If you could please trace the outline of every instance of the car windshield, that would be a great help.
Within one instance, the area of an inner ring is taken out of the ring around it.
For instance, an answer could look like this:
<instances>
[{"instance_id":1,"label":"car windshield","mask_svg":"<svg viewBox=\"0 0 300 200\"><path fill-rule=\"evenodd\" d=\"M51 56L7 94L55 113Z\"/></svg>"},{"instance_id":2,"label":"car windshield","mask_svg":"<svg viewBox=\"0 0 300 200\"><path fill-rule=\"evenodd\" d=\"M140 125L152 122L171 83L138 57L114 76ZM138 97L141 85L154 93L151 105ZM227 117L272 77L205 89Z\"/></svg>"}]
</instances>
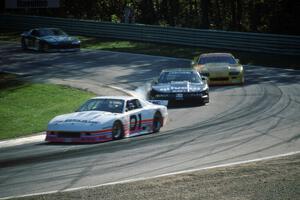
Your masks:
<instances>
[{"instance_id":1,"label":"car windshield","mask_svg":"<svg viewBox=\"0 0 300 200\"><path fill-rule=\"evenodd\" d=\"M231 56L210 56L206 57L202 57L199 59L199 63L198 64L216 63L223 63L236 64L236 60Z\"/></svg>"},{"instance_id":2,"label":"car windshield","mask_svg":"<svg viewBox=\"0 0 300 200\"><path fill-rule=\"evenodd\" d=\"M89 100L85 103L77 110L78 112L87 111L104 111L114 113L122 113L124 109L124 100L116 99L93 99Z\"/></svg>"},{"instance_id":3,"label":"car windshield","mask_svg":"<svg viewBox=\"0 0 300 200\"><path fill-rule=\"evenodd\" d=\"M198 74L194 72L190 71L185 71L179 72L176 71L172 72L163 72L160 76L158 82L161 83L166 83L174 81L175 82L186 81L194 83L200 83L201 81L201 80Z\"/></svg>"},{"instance_id":4,"label":"car windshield","mask_svg":"<svg viewBox=\"0 0 300 200\"><path fill-rule=\"evenodd\" d=\"M66 36L67 34L63 31L59 29L40 29L39 31L39 35L42 36Z\"/></svg>"}]
</instances>

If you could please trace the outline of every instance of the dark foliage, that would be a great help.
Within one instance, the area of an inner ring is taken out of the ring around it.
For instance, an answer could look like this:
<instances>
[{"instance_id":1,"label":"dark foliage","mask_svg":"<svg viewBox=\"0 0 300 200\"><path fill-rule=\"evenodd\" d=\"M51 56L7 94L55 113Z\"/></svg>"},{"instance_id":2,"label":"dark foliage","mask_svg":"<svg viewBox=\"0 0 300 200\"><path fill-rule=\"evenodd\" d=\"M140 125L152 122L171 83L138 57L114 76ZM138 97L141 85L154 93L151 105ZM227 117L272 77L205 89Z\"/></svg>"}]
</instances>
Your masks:
<instances>
[{"instance_id":1,"label":"dark foliage","mask_svg":"<svg viewBox=\"0 0 300 200\"><path fill-rule=\"evenodd\" d=\"M61 0L61 8L57 9L38 9L16 10L3 10L3 0L0 0L3 12L7 12L21 14L29 14L75 18L105 21L137 23L149 24L167 26L172 26L196 28L225 30L236 31L258 32L300 35L300 30L298 27L300 6L300 1L288 0L192 0ZM125 21L125 7L130 10L129 20Z\"/></svg>"}]
</instances>

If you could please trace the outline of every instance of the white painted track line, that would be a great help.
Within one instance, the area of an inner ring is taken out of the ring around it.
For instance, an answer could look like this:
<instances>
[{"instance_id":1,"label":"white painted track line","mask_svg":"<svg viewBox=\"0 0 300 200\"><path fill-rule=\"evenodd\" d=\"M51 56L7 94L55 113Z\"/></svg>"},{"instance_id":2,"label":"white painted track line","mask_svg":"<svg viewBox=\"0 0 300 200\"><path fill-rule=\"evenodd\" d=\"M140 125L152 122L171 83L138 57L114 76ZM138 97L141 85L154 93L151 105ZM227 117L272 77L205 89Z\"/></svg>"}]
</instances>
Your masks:
<instances>
[{"instance_id":1,"label":"white painted track line","mask_svg":"<svg viewBox=\"0 0 300 200\"><path fill-rule=\"evenodd\" d=\"M35 142L43 142L45 138L45 136L44 132L40 132L42 133L37 133L38 135L31 136L19 138L13 139L11 139L0 141L0 149L3 148L5 148L15 146L26 144L32 143Z\"/></svg>"},{"instance_id":2,"label":"white painted track line","mask_svg":"<svg viewBox=\"0 0 300 200\"><path fill-rule=\"evenodd\" d=\"M28 194L24 195L16 196L12 196L1 198L0 199L1 200L7 200L15 198L30 197L51 194L59 192L67 192L79 190L97 188L97 187L106 186L112 185L129 183L139 181L149 180L150 179L161 178L174 175L178 175L188 173L196 172L204 170L214 169L218 168L229 167L244 164L255 162L268 160L278 158L294 155L300 153L300 151L294 151L296 152L291 152L277 155L260 158L242 161L224 164L207 167L190 169L191 170L186 170L169 173L159 175L150 177L143 177L134 179L130 179L121 181L111 182L106 183L93 186L86 186L71 188L63 190L57 190L45 192Z\"/></svg>"}]
</instances>

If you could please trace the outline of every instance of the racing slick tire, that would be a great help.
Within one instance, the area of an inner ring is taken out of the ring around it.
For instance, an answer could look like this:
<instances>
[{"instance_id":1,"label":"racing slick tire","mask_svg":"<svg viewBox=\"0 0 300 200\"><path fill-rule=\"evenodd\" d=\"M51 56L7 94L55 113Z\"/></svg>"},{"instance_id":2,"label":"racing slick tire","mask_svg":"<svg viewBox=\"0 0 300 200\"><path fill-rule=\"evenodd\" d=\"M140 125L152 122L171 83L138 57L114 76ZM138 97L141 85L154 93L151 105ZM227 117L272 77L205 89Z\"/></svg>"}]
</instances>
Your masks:
<instances>
[{"instance_id":1,"label":"racing slick tire","mask_svg":"<svg viewBox=\"0 0 300 200\"><path fill-rule=\"evenodd\" d=\"M240 85L243 86L245 83L245 79L243 75Z\"/></svg>"},{"instance_id":2,"label":"racing slick tire","mask_svg":"<svg viewBox=\"0 0 300 200\"><path fill-rule=\"evenodd\" d=\"M209 100L210 98L208 93L208 97L204 100L204 105L207 103L209 103Z\"/></svg>"},{"instance_id":3,"label":"racing slick tire","mask_svg":"<svg viewBox=\"0 0 300 200\"><path fill-rule=\"evenodd\" d=\"M153 118L153 133L155 133L159 132L161 127L162 127L163 124L163 120L162 116L160 112L156 112Z\"/></svg>"},{"instance_id":4,"label":"racing slick tire","mask_svg":"<svg viewBox=\"0 0 300 200\"><path fill-rule=\"evenodd\" d=\"M28 49L26 43L25 44L25 40L23 37L21 40L21 46L22 50L27 50Z\"/></svg>"},{"instance_id":5,"label":"racing slick tire","mask_svg":"<svg viewBox=\"0 0 300 200\"><path fill-rule=\"evenodd\" d=\"M49 48L49 45L47 43L39 41L38 47L38 51L42 52L46 52Z\"/></svg>"},{"instance_id":6,"label":"racing slick tire","mask_svg":"<svg viewBox=\"0 0 300 200\"><path fill-rule=\"evenodd\" d=\"M123 126L121 122L119 121L115 121L112 128L112 139L114 140L118 140L123 138L124 136Z\"/></svg>"},{"instance_id":7,"label":"racing slick tire","mask_svg":"<svg viewBox=\"0 0 300 200\"><path fill-rule=\"evenodd\" d=\"M208 102L209 104L209 93L207 98L200 100L202 101L195 102L196 106L205 106Z\"/></svg>"}]
</instances>

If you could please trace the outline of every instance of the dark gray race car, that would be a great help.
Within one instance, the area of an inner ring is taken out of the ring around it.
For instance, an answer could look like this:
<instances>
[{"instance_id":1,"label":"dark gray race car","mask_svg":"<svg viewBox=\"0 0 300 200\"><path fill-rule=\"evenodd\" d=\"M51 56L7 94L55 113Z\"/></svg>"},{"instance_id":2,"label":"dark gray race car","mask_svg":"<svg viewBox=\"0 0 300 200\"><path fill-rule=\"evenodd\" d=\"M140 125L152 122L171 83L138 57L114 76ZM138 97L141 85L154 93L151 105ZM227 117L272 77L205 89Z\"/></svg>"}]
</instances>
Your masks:
<instances>
[{"instance_id":1,"label":"dark gray race car","mask_svg":"<svg viewBox=\"0 0 300 200\"><path fill-rule=\"evenodd\" d=\"M41 51L51 51L72 50L79 50L80 48L80 40L74 37L68 36L65 32L60 29L56 28L36 28L22 33L21 36L21 43L22 49L29 49Z\"/></svg>"},{"instance_id":2,"label":"dark gray race car","mask_svg":"<svg viewBox=\"0 0 300 200\"><path fill-rule=\"evenodd\" d=\"M174 102L190 101L194 103L204 104L209 102L209 89L205 77L201 77L201 76L196 70L190 69L173 69L169 70L163 70L160 75L157 81L153 82L150 92L149 96L150 100L166 100L170 103L176 101Z\"/></svg>"}]
</instances>

